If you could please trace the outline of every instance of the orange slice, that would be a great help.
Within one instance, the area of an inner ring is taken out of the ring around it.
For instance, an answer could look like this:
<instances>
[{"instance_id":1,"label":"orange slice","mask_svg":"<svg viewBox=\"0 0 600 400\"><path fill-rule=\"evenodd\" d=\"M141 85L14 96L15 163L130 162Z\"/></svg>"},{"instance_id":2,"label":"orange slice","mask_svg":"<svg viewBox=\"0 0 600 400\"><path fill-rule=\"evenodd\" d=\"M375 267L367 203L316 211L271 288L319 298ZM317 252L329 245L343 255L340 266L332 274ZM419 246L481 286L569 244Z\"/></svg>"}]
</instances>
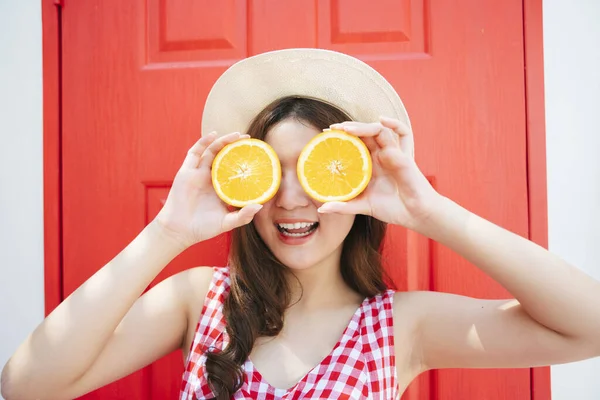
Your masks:
<instances>
[{"instance_id":1,"label":"orange slice","mask_svg":"<svg viewBox=\"0 0 600 400\"><path fill-rule=\"evenodd\" d=\"M262 204L268 201L276 194L281 182L281 168L279 160L273 148L263 141L256 139L243 139L226 145L217 155L212 163L212 181L216 194L226 203L235 207L242 207L251 203Z\"/></svg>"},{"instance_id":2,"label":"orange slice","mask_svg":"<svg viewBox=\"0 0 600 400\"><path fill-rule=\"evenodd\" d=\"M301 153L297 165L297 172L300 183L308 195L319 202L338 201L347 201L357 196L367 187L372 175L372 162L369 150L361 139L342 131L336 130L327 130L312 138Z\"/></svg>"}]
</instances>

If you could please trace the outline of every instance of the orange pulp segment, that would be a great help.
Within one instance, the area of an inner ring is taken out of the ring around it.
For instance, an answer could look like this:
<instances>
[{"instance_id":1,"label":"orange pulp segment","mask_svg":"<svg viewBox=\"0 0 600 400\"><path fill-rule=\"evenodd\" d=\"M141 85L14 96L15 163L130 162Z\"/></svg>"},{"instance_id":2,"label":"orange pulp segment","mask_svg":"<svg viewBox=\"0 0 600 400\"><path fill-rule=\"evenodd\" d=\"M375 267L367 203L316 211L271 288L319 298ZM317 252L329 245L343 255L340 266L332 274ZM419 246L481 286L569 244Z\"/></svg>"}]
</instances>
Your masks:
<instances>
[{"instance_id":1,"label":"orange pulp segment","mask_svg":"<svg viewBox=\"0 0 600 400\"><path fill-rule=\"evenodd\" d=\"M243 207L249 204L263 204L272 198L279 188L281 181L281 168L279 160L273 148L262 140L249 138L237 141L226 145L216 156L212 165L212 182L216 193L225 203L237 207Z\"/></svg>"},{"instance_id":2,"label":"orange pulp segment","mask_svg":"<svg viewBox=\"0 0 600 400\"><path fill-rule=\"evenodd\" d=\"M338 130L327 130L311 139L300 154L297 165L297 173L300 183L308 195L319 202L340 201L347 201L359 195L367 186L372 176L372 162L369 150L360 138Z\"/></svg>"}]
</instances>

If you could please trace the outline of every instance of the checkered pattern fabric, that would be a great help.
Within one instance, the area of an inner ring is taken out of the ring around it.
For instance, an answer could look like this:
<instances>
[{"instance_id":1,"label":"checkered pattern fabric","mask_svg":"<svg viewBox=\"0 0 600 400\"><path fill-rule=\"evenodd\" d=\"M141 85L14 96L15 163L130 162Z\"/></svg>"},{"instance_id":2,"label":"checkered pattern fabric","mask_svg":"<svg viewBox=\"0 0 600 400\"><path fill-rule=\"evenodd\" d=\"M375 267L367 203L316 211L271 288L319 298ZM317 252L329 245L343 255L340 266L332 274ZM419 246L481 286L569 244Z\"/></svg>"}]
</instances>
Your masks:
<instances>
[{"instance_id":1,"label":"checkered pattern fabric","mask_svg":"<svg viewBox=\"0 0 600 400\"><path fill-rule=\"evenodd\" d=\"M243 385L239 391L235 393L232 399L288 400L307 399L374 399L388 400L399 399L395 367L392 304L394 291L389 290L379 295L365 299L352 318L343 335L332 351L324 360L305 375L299 382L289 389L275 388L265 381L249 358L243 366L245 372ZM228 293L230 281L228 268L215 268L215 273L209 289L186 364L180 396L180 400L209 399L214 397L209 387L204 366L206 358L205 354L207 350L220 351L227 345L228 341L222 309L224 300Z\"/></svg>"}]
</instances>

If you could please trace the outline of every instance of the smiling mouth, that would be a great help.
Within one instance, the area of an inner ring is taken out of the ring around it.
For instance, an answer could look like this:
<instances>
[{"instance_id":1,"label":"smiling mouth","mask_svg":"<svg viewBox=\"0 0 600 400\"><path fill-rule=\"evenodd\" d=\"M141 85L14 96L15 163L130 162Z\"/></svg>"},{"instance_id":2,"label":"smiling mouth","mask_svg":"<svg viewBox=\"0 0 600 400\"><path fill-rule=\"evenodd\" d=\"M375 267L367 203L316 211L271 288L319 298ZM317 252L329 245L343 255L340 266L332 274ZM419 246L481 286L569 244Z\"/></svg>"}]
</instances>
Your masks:
<instances>
[{"instance_id":1,"label":"smiling mouth","mask_svg":"<svg viewBox=\"0 0 600 400\"><path fill-rule=\"evenodd\" d=\"M317 228L319 224L318 222L309 223L307 222L298 222L294 223L281 223L275 224L280 233L284 236L291 237L304 237L309 235L314 232Z\"/></svg>"}]
</instances>

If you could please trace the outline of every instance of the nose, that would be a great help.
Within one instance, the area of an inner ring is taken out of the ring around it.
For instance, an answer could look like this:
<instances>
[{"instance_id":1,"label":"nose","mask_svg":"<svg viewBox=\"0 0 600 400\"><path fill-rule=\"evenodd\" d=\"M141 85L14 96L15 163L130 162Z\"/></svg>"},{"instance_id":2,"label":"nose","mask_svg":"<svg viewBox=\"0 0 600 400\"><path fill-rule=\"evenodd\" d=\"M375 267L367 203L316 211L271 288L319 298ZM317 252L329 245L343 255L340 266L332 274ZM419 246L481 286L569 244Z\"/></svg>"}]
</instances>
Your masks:
<instances>
[{"instance_id":1,"label":"nose","mask_svg":"<svg viewBox=\"0 0 600 400\"><path fill-rule=\"evenodd\" d=\"M287 210L291 210L302 207L305 207L309 205L310 201L298 180L295 170L282 171L282 178L279 190L276 196L276 206Z\"/></svg>"}]
</instances>

